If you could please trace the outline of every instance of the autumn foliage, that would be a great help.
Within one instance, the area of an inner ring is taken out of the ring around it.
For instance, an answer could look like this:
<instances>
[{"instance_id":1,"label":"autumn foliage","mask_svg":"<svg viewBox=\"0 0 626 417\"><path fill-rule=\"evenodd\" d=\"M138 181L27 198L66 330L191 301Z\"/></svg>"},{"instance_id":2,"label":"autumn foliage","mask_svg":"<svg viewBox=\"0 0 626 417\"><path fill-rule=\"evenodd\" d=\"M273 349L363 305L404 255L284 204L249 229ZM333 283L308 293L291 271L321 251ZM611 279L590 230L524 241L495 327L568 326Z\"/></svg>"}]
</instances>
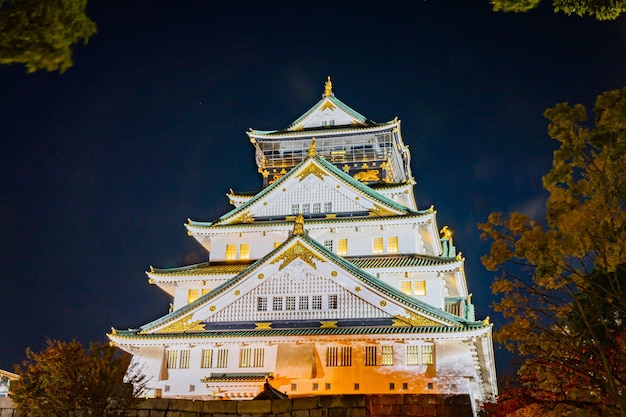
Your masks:
<instances>
[{"instance_id":1,"label":"autumn foliage","mask_svg":"<svg viewBox=\"0 0 626 417\"><path fill-rule=\"evenodd\" d=\"M121 352L114 347L104 344L92 343L86 351L78 341L74 340L70 342L48 341L45 349L39 353L27 349L27 358L20 366L16 366L15 371L22 377L12 385L12 400L16 403L20 417L63 417L80 415L84 416L103 417L124 416L129 407L135 404L145 388L144 378L140 375L125 376L131 360L130 355Z\"/></svg>"},{"instance_id":2,"label":"autumn foliage","mask_svg":"<svg viewBox=\"0 0 626 417\"><path fill-rule=\"evenodd\" d=\"M487 223L479 225L483 237L491 241L490 253L481 260L487 269L502 273L492 284L492 292L500 297L494 307L507 321L495 332L495 339L524 358L524 365L519 369L517 385L502 393L497 404L486 407L492 416L532 415L626 416L626 88L604 93L598 97L594 108L595 124L588 127L586 109L579 104L573 106L563 103L546 111L545 116L550 120L548 134L560 144L554 154L552 170L542 178L548 194L545 219L532 219L520 213L490 215Z\"/></svg>"}]
</instances>

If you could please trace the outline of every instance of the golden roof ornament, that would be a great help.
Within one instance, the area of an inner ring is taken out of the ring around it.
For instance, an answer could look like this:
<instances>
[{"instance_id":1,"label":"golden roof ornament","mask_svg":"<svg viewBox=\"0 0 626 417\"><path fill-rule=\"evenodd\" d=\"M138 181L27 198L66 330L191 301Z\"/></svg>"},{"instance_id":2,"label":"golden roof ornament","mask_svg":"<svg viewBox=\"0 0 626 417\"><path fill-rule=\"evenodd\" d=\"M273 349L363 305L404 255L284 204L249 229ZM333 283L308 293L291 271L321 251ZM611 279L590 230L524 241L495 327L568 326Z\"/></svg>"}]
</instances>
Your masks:
<instances>
[{"instance_id":1,"label":"golden roof ornament","mask_svg":"<svg viewBox=\"0 0 626 417\"><path fill-rule=\"evenodd\" d=\"M315 138L312 138L308 152L308 156L311 157L317 156L316 155L316 142Z\"/></svg>"},{"instance_id":2,"label":"golden roof ornament","mask_svg":"<svg viewBox=\"0 0 626 417\"><path fill-rule=\"evenodd\" d=\"M304 235L304 219L302 213L299 213L295 220L293 231L293 235Z\"/></svg>"},{"instance_id":3,"label":"golden roof ornament","mask_svg":"<svg viewBox=\"0 0 626 417\"><path fill-rule=\"evenodd\" d=\"M329 75L325 84L324 93L324 97L328 97L332 95L332 83Z\"/></svg>"}]
</instances>

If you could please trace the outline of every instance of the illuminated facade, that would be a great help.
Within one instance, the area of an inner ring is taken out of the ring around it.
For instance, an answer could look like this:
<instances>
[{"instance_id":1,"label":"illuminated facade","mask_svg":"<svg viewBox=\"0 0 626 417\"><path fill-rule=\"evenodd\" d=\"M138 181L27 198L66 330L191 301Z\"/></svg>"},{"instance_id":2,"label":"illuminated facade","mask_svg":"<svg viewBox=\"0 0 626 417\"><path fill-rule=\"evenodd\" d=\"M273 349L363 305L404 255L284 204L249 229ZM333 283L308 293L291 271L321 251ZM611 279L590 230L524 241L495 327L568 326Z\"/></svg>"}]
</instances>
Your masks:
<instances>
[{"instance_id":1,"label":"illuminated facade","mask_svg":"<svg viewBox=\"0 0 626 417\"><path fill-rule=\"evenodd\" d=\"M137 329L113 330L108 336L115 345L131 354L150 381L151 393L157 396L212 399L253 399L267 382L290 397L334 394L362 394L469 393L475 407L497 395L491 324L486 320L476 320L465 277L464 260L455 250L450 231L445 227L439 232L435 209L419 210L414 198L409 149L403 144L399 119L376 124L335 98L329 77L321 100L288 127L277 131L248 130L264 186L257 194L228 192L233 209L212 222L188 221L186 229L210 254L209 262L147 272L150 282L173 296L172 312Z\"/></svg>"}]
</instances>

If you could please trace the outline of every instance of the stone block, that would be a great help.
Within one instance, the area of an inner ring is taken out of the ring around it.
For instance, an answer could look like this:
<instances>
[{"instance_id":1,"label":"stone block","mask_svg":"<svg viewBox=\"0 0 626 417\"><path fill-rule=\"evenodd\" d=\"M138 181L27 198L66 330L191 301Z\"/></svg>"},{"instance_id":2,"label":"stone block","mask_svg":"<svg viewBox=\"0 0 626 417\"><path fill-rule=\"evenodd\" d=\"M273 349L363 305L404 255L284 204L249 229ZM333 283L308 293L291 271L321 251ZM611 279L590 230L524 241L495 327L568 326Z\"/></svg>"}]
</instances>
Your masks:
<instances>
[{"instance_id":1,"label":"stone block","mask_svg":"<svg viewBox=\"0 0 626 417\"><path fill-rule=\"evenodd\" d=\"M328 410L328 417L347 417L347 409L345 408L332 408Z\"/></svg>"},{"instance_id":2,"label":"stone block","mask_svg":"<svg viewBox=\"0 0 626 417\"><path fill-rule=\"evenodd\" d=\"M366 417L368 416L366 407L359 407L357 408L348 408L347 411L347 416L345 417Z\"/></svg>"},{"instance_id":3,"label":"stone block","mask_svg":"<svg viewBox=\"0 0 626 417\"><path fill-rule=\"evenodd\" d=\"M152 398L146 400L139 404L138 409L159 410L168 410L169 408L170 399L164 398Z\"/></svg>"},{"instance_id":4,"label":"stone block","mask_svg":"<svg viewBox=\"0 0 626 417\"><path fill-rule=\"evenodd\" d=\"M314 409L310 410L309 417L329 417L329 413L327 408L316 408L318 409Z\"/></svg>"},{"instance_id":5,"label":"stone block","mask_svg":"<svg viewBox=\"0 0 626 417\"><path fill-rule=\"evenodd\" d=\"M206 415L206 413L211 413L215 415L220 414L237 414L237 401L223 400L225 401L208 401L204 402L203 407L203 411Z\"/></svg>"},{"instance_id":6,"label":"stone block","mask_svg":"<svg viewBox=\"0 0 626 417\"><path fill-rule=\"evenodd\" d=\"M423 415L426 417L437 417L437 409L436 405L432 404L425 404L423 408Z\"/></svg>"},{"instance_id":7,"label":"stone block","mask_svg":"<svg viewBox=\"0 0 626 417\"><path fill-rule=\"evenodd\" d=\"M310 417L310 410L308 409L301 409L299 410L293 410L291 414L292 417Z\"/></svg>"},{"instance_id":8,"label":"stone block","mask_svg":"<svg viewBox=\"0 0 626 417\"><path fill-rule=\"evenodd\" d=\"M271 405L271 412L276 414L281 413L289 413L292 409L292 401L288 399L275 399L277 400L272 400Z\"/></svg>"},{"instance_id":9,"label":"stone block","mask_svg":"<svg viewBox=\"0 0 626 417\"><path fill-rule=\"evenodd\" d=\"M246 414L265 414L271 412L271 400L252 400L248 401L237 401L237 413L241 415Z\"/></svg>"},{"instance_id":10,"label":"stone block","mask_svg":"<svg viewBox=\"0 0 626 417\"><path fill-rule=\"evenodd\" d=\"M401 410L401 415L404 416L419 416L423 415L423 409L422 405L418 404L403 404Z\"/></svg>"},{"instance_id":11,"label":"stone block","mask_svg":"<svg viewBox=\"0 0 626 417\"><path fill-rule=\"evenodd\" d=\"M315 409L319 407L319 397L304 397L302 398L297 398L293 399L292 406L292 410L308 410Z\"/></svg>"}]
</instances>

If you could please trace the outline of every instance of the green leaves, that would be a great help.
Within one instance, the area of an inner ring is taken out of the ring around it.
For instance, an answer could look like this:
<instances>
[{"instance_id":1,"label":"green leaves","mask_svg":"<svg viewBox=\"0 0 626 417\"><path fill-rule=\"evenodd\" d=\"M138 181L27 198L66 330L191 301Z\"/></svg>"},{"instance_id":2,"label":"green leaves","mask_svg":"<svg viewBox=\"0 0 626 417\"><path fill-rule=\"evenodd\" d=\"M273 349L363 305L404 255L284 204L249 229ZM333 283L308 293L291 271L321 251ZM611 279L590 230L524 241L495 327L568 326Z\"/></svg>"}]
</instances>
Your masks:
<instances>
[{"instance_id":1,"label":"green leaves","mask_svg":"<svg viewBox=\"0 0 626 417\"><path fill-rule=\"evenodd\" d=\"M613 20L626 10L626 0L553 0L552 4L555 13L562 12L567 15L590 16L598 20ZM494 11L509 12L527 12L539 6L540 0L491 0L491 4Z\"/></svg>"}]
</instances>

